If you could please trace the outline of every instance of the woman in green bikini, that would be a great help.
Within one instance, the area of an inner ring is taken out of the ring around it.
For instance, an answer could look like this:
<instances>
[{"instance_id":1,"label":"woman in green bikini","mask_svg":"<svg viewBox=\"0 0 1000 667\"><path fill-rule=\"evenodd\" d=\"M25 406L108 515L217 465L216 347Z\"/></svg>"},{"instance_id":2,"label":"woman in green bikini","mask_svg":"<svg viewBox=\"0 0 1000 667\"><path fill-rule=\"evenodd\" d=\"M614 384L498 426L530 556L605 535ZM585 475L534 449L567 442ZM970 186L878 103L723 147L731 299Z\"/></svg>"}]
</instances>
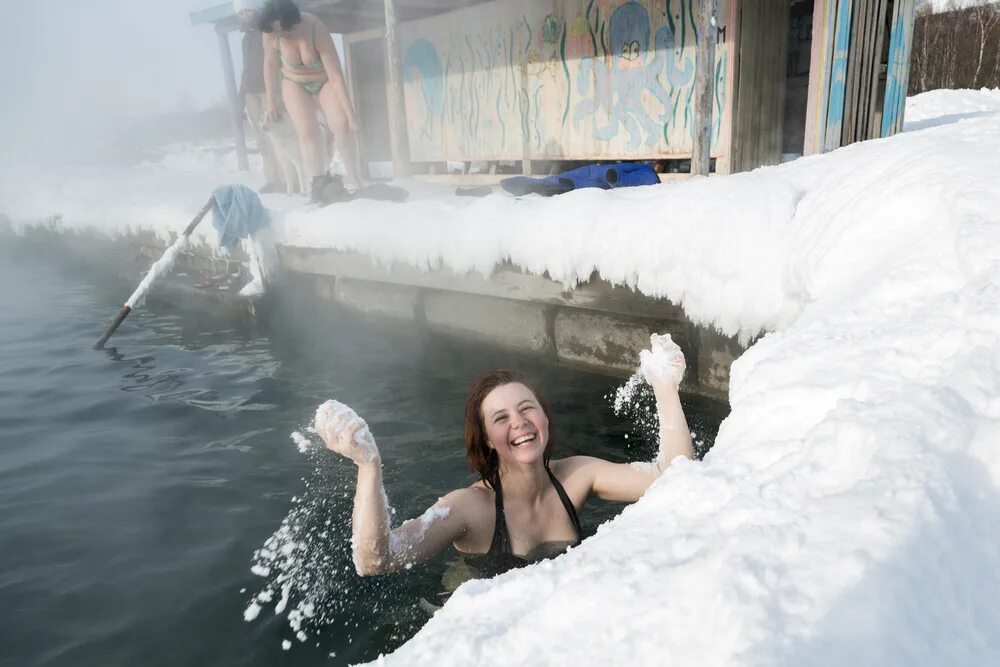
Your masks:
<instances>
[{"instance_id":1,"label":"woman in green bikini","mask_svg":"<svg viewBox=\"0 0 1000 667\"><path fill-rule=\"evenodd\" d=\"M301 12L292 0L270 0L260 12L259 26L263 34L265 86L269 120L277 121L281 114L275 87L280 72L281 96L297 134L305 166L312 181L311 191L314 200L332 180L326 169L317 112L317 105L324 115L354 188L359 188L363 185L357 151L356 133L358 129L356 114L348 94L339 59L328 28L314 15Z\"/></svg>"}]
</instances>

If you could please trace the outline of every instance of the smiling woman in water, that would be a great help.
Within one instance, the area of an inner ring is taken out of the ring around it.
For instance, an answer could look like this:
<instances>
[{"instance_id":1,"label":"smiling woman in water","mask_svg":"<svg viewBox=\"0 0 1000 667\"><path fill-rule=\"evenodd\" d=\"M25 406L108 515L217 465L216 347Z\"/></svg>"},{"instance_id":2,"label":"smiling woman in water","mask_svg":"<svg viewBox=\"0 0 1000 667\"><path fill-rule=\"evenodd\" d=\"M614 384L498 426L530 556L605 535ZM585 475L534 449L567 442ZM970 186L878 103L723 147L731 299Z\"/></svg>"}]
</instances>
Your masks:
<instances>
[{"instance_id":1,"label":"smiling woman in water","mask_svg":"<svg viewBox=\"0 0 1000 667\"><path fill-rule=\"evenodd\" d=\"M378 450L366 424L349 407L330 401L317 412L315 428L328 447L359 465L353 517L353 559L359 574L368 575L396 571L428 559L452 544L479 576L489 576L558 554L582 540L577 512L591 496L625 502L638 500L676 456L693 457L691 438L677 390L685 368L683 353L667 336L652 336L652 351L643 351L641 371L654 390L659 421L660 449L655 460L646 464L620 464L585 455L552 460L556 439L551 427L551 413L546 403L530 385L512 371L498 370L483 375L471 386L465 409L465 441L468 464L481 478L474 484L448 493L418 518L406 522L394 529L390 527Z\"/></svg>"}]
</instances>

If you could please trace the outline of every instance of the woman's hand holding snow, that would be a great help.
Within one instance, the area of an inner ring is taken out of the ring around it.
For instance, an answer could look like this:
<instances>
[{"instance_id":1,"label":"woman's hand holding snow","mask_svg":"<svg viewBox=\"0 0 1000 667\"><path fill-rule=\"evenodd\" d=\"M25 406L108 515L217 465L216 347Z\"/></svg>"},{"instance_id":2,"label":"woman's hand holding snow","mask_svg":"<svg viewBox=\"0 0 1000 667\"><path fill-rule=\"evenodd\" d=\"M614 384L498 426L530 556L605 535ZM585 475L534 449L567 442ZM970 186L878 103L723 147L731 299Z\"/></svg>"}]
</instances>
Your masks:
<instances>
[{"instance_id":1,"label":"woman's hand holding snow","mask_svg":"<svg viewBox=\"0 0 1000 667\"><path fill-rule=\"evenodd\" d=\"M640 351L640 371L645 379L655 391L667 385L676 390L680 386L686 367L684 356L679 346L674 342L669 334L652 334L650 338L650 349Z\"/></svg>"},{"instance_id":2,"label":"woman's hand holding snow","mask_svg":"<svg viewBox=\"0 0 1000 667\"><path fill-rule=\"evenodd\" d=\"M691 437L682 408L678 390L686 369L684 356L679 346L674 342L669 334L658 335L653 333L650 338L650 349L640 352L640 372L653 389L656 405L659 424L659 450L655 462L658 475L678 456L694 457Z\"/></svg>"},{"instance_id":3,"label":"woman's hand holding snow","mask_svg":"<svg viewBox=\"0 0 1000 667\"><path fill-rule=\"evenodd\" d=\"M367 423L349 406L334 400L328 400L318 407L314 422L314 429L330 450L352 460L357 465L369 463L379 458L379 452Z\"/></svg>"}]
</instances>

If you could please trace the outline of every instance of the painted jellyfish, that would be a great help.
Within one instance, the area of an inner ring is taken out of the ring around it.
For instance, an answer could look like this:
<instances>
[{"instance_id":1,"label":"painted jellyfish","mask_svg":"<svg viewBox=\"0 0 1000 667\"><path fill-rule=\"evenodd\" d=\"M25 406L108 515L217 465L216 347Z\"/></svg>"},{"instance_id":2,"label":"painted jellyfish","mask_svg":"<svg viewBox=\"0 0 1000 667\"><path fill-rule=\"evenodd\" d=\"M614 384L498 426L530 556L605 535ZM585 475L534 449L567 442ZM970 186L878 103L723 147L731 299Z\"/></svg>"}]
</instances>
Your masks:
<instances>
[{"instance_id":1,"label":"painted jellyfish","mask_svg":"<svg viewBox=\"0 0 1000 667\"><path fill-rule=\"evenodd\" d=\"M424 103L422 123L422 136L430 140L434 119L440 119L443 114L444 104L444 82L441 61L436 48L431 42L423 38L418 38L407 47L403 60L404 82L416 85L419 89Z\"/></svg>"}]
</instances>

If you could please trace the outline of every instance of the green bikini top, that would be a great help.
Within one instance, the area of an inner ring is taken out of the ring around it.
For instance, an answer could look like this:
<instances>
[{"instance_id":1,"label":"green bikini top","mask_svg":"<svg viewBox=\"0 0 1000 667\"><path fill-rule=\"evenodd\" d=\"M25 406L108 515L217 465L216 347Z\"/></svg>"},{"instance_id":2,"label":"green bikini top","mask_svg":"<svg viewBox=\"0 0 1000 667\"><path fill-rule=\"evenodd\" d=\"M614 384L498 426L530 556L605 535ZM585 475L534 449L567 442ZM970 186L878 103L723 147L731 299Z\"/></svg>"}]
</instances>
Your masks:
<instances>
[{"instance_id":1,"label":"green bikini top","mask_svg":"<svg viewBox=\"0 0 1000 667\"><path fill-rule=\"evenodd\" d=\"M297 70L309 73L323 69L323 63L321 58L315 45L316 22L314 21L312 25L312 48L317 54L317 60L311 63L298 65L289 62L284 56L281 50L280 36L276 32L275 35L279 57L283 66L291 70Z\"/></svg>"}]
</instances>

